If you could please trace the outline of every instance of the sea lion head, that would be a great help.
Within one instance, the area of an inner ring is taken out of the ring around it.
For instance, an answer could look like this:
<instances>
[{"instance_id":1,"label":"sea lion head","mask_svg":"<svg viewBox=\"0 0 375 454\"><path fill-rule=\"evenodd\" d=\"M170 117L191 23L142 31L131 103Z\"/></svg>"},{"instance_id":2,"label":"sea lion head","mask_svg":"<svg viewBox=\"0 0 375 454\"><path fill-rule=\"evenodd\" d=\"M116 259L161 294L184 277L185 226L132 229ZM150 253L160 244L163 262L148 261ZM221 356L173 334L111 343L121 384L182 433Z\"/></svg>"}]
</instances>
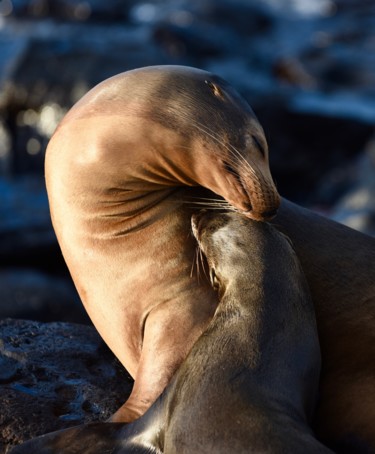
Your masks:
<instances>
[{"instance_id":1,"label":"sea lion head","mask_svg":"<svg viewBox=\"0 0 375 454\"><path fill-rule=\"evenodd\" d=\"M218 291L221 298L227 289L234 285L240 289L246 300L246 293L252 288L251 292L265 284L265 280L271 276L269 287L273 286L272 281L276 281L284 274L292 274L289 270L294 270L296 276L302 274L292 245L289 239L278 231L270 224L256 222L239 213L233 212L221 212L206 210L202 210L192 215L192 230L200 249L203 253L208 265L210 282L214 289ZM289 278L284 277L280 280L287 282ZM285 265L287 273L283 272ZM295 287L291 283L290 288Z\"/></svg>"},{"instance_id":2,"label":"sea lion head","mask_svg":"<svg viewBox=\"0 0 375 454\"><path fill-rule=\"evenodd\" d=\"M246 216L255 220L267 220L275 215L280 202L280 198L274 184L269 167L268 147L264 132L249 104L244 100L230 84L221 78L208 72L192 68L177 66L149 68L153 77L160 77L160 82L152 93L153 105L151 117L167 128L177 132L185 139L181 153L186 159L186 169L189 173L180 177L184 184L197 184L206 187L222 197Z\"/></svg>"},{"instance_id":3,"label":"sea lion head","mask_svg":"<svg viewBox=\"0 0 375 454\"><path fill-rule=\"evenodd\" d=\"M102 158L101 163L116 161L119 169L126 165L127 176L132 185L129 189L156 191L162 187L191 186L202 186L216 193L249 218L257 220L267 220L275 215L280 202L269 168L268 149L264 132L248 103L223 79L206 71L182 66L156 66L131 70L104 81L82 98L65 118L64 124L82 117L101 117L93 124L106 132L98 137L105 137L105 142L97 143L84 153L89 154L94 149L95 159Z\"/></svg>"}]
</instances>

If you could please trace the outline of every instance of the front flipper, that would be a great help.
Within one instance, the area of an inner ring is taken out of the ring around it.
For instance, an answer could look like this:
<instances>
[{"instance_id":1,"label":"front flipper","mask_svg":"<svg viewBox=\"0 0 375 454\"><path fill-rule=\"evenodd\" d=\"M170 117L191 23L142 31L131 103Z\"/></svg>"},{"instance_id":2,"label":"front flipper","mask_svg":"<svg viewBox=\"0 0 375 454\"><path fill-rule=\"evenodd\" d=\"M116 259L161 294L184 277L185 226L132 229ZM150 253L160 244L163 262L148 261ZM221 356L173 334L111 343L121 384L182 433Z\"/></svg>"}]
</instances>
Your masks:
<instances>
[{"instance_id":1,"label":"front flipper","mask_svg":"<svg viewBox=\"0 0 375 454\"><path fill-rule=\"evenodd\" d=\"M156 454L162 451L153 446L142 443L142 436L143 424L137 424L138 421L132 424L118 423L94 423L86 424L54 432L35 438L15 447L9 454L129 454Z\"/></svg>"}]
</instances>

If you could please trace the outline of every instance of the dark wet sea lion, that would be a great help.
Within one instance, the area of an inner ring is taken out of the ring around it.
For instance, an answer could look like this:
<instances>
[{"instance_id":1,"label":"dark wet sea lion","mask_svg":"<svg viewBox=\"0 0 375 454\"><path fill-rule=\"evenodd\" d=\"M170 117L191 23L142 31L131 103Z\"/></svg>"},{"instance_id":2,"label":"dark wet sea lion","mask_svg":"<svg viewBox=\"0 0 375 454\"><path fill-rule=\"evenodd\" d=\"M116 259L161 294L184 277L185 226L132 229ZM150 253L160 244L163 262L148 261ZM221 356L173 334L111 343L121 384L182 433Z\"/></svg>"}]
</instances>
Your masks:
<instances>
[{"instance_id":1,"label":"dark wet sea lion","mask_svg":"<svg viewBox=\"0 0 375 454\"><path fill-rule=\"evenodd\" d=\"M212 316L218 299L206 280L198 281L195 272L191 275L195 244L190 234L191 197L202 196L202 187L220 195L240 211L257 220L266 220L276 213L280 201L269 171L267 146L262 129L249 106L225 81L207 72L185 67L164 66L145 68L124 73L103 82L82 98L65 117L49 143L46 155L46 180L52 220L61 249L85 308L102 337L135 380L133 391L125 406L113 417L114 421L130 421L142 414L160 394Z\"/></svg>"},{"instance_id":2,"label":"dark wet sea lion","mask_svg":"<svg viewBox=\"0 0 375 454\"><path fill-rule=\"evenodd\" d=\"M217 215L204 213L193 216L193 231L207 259L212 283L218 290L220 301L212 322L194 346L186 361L182 365L169 390L168 411L169 425L165 440L165 452L193 453L247 453L251 452L286 453L315 453L332 452L316 440L309 426L316 404L320 367L320 350L313 305L303 273L289 240L268 224L251 221L236 213Z\"/></svg>"},{"instance_id":3,"label":"dark wet sea lion","mask_svg":"<svg viewBox=\"0 0 375 454\"><path fill-rule=\"evenodd\" d=\"M320 353L314 312L307 285L297 258L288 240L271 225L251 221L238 214L217 214L203 213L193 217L193 230L208 260L211 279L220 296L220 301L214 316L207 329L198 340L163 394L141 418L129 424L102 423L78 427L40 437L14 450L13 454L72 454L78 452L85 454L104 452L113 453L222 454L258 452L271 453L326 453L331 452L316 440L308 424L316 403L320 364Z\"/></svg>"},{"instance_id":4,"label":"dark wet sea lion","mask_svg":"<svg viewBox=\"0 0 375 454\"><path fill-rule=\"evenodd\" d=\"M322 355L322 372L320 388L320 400L316 420L316 429L320 438L338 452L375 454L375 239L345 226L337 223L283 199L277 216L273 221L276 226L291 238L309 284L316 312Z\"/></svg>"}]
</instances>

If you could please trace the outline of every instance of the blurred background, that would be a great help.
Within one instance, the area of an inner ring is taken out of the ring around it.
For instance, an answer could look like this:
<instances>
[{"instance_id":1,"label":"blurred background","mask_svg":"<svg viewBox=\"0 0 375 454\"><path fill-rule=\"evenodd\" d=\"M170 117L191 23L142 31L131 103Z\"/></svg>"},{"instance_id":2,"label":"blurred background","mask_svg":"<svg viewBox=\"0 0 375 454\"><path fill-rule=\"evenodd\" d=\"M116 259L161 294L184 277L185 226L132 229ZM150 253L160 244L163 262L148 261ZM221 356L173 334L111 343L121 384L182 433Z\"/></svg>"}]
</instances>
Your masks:
<instances>
[{"instance_id":1,"label":"blurred background","mask_svg":"<svg viewBox=\"0 0 375 454\"><path fill-rule=\"evenodd\" d=\"M88 322L69 277L51 226L43 172L45 148L57 124L71 106L94 85L115 74L138 67L162 64L178 64L194 66L214 72L229 81L250 103L262 124L269 142L272 172L281 195L371 235L375 235L375 1L369 0L162 0L0 0L0 318L9 317L48 321L54 320Z\"/></svg>"}]
</instances>

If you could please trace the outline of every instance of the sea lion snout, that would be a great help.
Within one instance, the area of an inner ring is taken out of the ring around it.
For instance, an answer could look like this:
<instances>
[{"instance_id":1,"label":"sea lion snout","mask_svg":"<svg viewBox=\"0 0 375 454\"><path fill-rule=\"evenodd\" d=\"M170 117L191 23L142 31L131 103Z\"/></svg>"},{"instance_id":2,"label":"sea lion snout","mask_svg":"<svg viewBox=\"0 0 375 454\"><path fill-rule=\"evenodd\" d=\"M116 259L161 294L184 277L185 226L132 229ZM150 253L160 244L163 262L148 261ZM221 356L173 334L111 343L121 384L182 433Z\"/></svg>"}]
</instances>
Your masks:
<instances>
[{"instance_id":1,"label":"sea lion snout","mask_svg":"<svg viewBox=\"0 0 375 454\"><path fill-rule=\"evenodd\" d=\"M278 208L274 208L267 211L257 212L251 209L242 213L249 218L256 221L269 221L273 219L277 214Z\"/></svg>"},{"instance_id":2,"label":"sea lion snout","mask_svg":"<svg viewBox=\"0 0 375 454\"><path fill-rule=\"evenodd\" d=\"M250 173L246 168L243 170L244 174L241 178L241 185L244 189L247 195L248 199L249 200L242 204L249 209L241 210L245 216L256 221L268 221L275 217L279 208L281 199L275 186L267 165L264 169L257 169L255 174Z\"/></svg>"},{"instance_id":3,"label":"sea lion snout","mask_svg":"<svg viewBox=\"0 0 375 454\"><path fill-rule=\"evenodd\" d=\"M227 179L227 183L222 190L217 192L239 211L247 217L257 221L267 221L273 218L277 213L281 199L274 182L269 167L268 156L261 156L253 150L249 150L244 157L231 164L224 162L224 171Z\"/></svg>"}]
</instances>

